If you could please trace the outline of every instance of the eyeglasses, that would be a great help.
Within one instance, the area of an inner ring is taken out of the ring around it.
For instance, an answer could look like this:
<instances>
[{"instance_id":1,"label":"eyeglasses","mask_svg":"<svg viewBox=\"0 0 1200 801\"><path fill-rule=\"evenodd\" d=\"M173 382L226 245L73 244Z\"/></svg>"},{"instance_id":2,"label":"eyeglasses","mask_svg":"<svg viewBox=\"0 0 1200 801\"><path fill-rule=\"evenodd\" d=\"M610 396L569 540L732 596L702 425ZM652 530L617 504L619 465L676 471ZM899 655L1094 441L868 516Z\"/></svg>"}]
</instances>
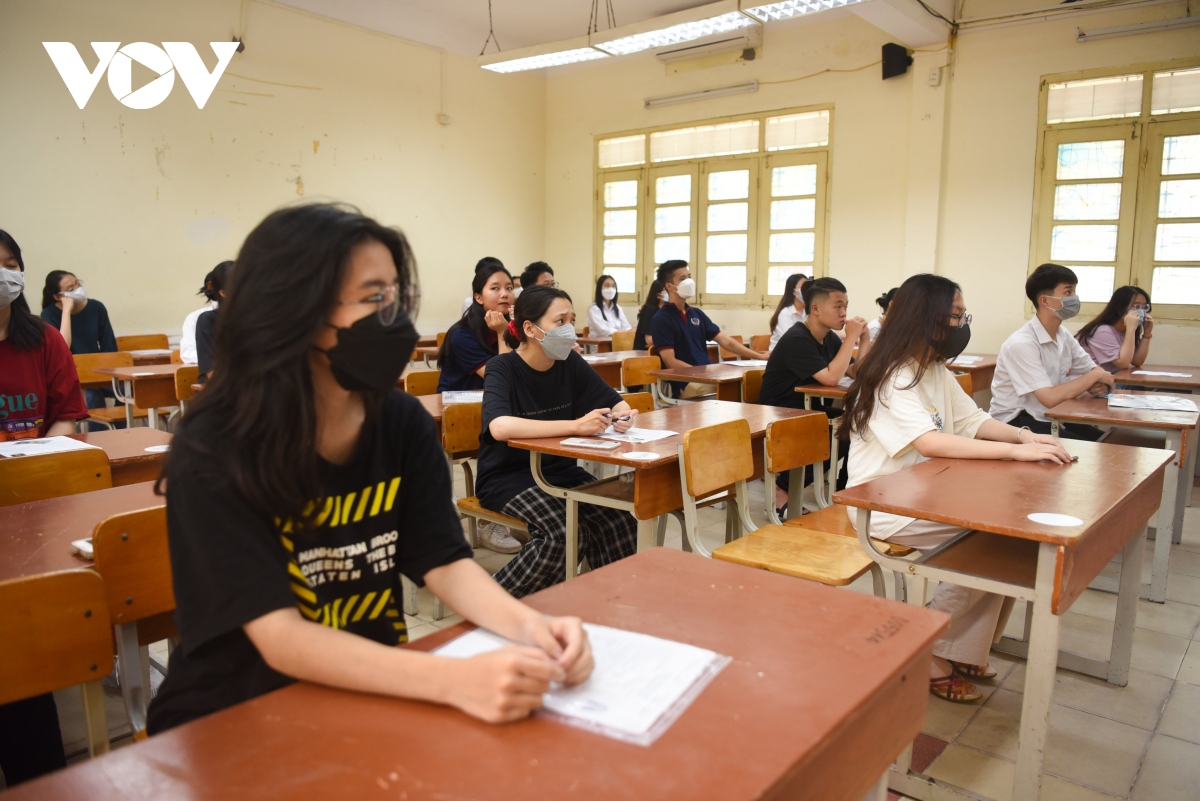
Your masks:
<instances>
[{"instance_id":1,"label":"eyeglasses","mask_svg":"<svg viewBox=\"0 0 1200 801\"><path fill-rule=\"evenodd\" d=\"M970 325L973 319L972 315L968 313L964 314L953 314L949 315L951 320L955 323L950 327L957 327L959 328Z\"/></svg>"},{"instance_id":2,"label":"eyeglasses","mask_svg":"<svg viewBox=\"0 0 1200 801\"><path fill-rule=\"evenodd\" d=\"M365 299L353 301L338 301L338 305L352 305L375 304L377 317L382 325L389 326L394 323L401 309L410 314L418 305L420 296L419 286L411 285L402 289L398 282L384 287Z\"/></svg>"},{"instance_id":3,"label":"eyeglasses","mask_svg":"<svg viewBox=\"0 0 1200 801\"><path fill-rule=\"evenodd\" d=\"M1148 303L1146 304L1135 303L1130 306L1130 310L1135 310L1133 311L1141 310L1147 312L1151 312L1151 304Z\"/></svg>"}]
</instances>

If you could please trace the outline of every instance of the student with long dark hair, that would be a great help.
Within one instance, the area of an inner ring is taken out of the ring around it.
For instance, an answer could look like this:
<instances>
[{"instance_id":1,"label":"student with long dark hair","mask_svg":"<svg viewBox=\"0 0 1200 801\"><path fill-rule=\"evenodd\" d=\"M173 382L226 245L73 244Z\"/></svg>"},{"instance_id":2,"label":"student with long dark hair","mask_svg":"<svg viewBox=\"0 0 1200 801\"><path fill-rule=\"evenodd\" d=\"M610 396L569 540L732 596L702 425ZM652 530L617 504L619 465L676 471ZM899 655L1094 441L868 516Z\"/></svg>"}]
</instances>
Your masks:
<instances>
[{"instance_id":1,"label":"student with long dark hair","mask_svg":"<svg viewBox=\"0 0 1200 801\"><path fill-rule=\"evenodd\" d=\"M634 350L648 350L653 344L651 331L653 320L659 309L669 301L669 295L662 280L656 278L650 286L645 303L640 308L637 315L638 324L636 328L633 346Z\"/></svg>"},{"instance_id":2,"label":"student with long dark hair","mask_svg":"<svg viewBox=\"0 0 1200 801\"><path fill-rule=\"evenodd\" d=\"M45 322L32 313L24 295L24 265L21 248L10 234L0 229L0 441L74 434L76 421L88 416L72 356L66 341ZM0 768L9 787L66 766L56 708L52 693L0 705Z\"/></svg>"},{"instance_id":3,"label":"student with long dark hair","mask_svg":"<svg viewBox=\"0 0 1200 801\"><path fill-rule=\"evenodd\" d=\"M197 360L200 381L206 381L215 364L215 346L219 309L219 303L214 308L199 315L196 324L196 340ZM217 300L224 300L234 266L234 261L227 261L217 265L209 275L209 279L206 283Z\"/></svg>"},{"instance_id":4,"label":"student with long dark hair","mask_svg":"<svg viewBox=\"0 0 1200 801\"><path fill-rule=\"evenodd\" d=\"M632 326L617 301L618 294L616 281L610 275L602 275L597 279L594 301L588 310L589 335L595 337L611 336L616 331L632 330Z\"/></svg>"},{"instance_id":5,"label":"student with long dark hair","mask_svg":"<svg viewBox=\"0 0 1200 801\"><path fill-rule=\"evenodd\" d=\"M221 268L227 269L232 267L233 261L226 261L221 263L207 273L202 286L197 294L204 295L207 301L203 307L189 313L185 318L182 328L180 343L180 358L183 364L198 365L198 360L196 333L197 320L201 315L218 307L220 298L219 290L214 288L213 284L214 274Z\"/></svg>"},{"instance_id":6,"label":"student with long dark hair","mask_svg":"<svg viewBox=\"0 0 1200 801\"><path fill-rule=\"evenodd\" d=\"M1009 459L1070 464L1070 457L1056 439L1001 423L977 407L944 363L963 352L970 338L970 319L959 285L944 277L921 273L906 280L895 294L888 321L874 346L858 364L857 376L845 399L845 410L837 433L850 442L848 486L858 485L935 457L962 459ZM1002 632L1012 605L1011 598L940 582L930 607L951 615L950 629L934 644L930 681L931 692L950 701L975 701L981 695L969 679L996 675L987 663L990 648ZM872 513L870 536L921 550L929 550L964 532L962 527L879 512ZM856 510L848 509L852 523L857 524Z\"/></svg>"},{"instance_id":7,"label":"student with long dark hair","mask_svg":"<svg viewBox=\"0 0 1200 801\"><path fill-rule=\"evenodd\" d=\"M890 306L898 288L893 288L876 299L876 303L881 309L880 315L874 320L868 323L868 329L871 342L873 342L877 339L880 330L889 310Z\"/></svg>"},{"instance_id":8,"label":"student with long dark hair","mask_svg":"<svg viewBox=\"0 0 1200 801\"><path fill-rule=\"evenodd\" d=\"M449 704L487 721L517 720L537 708L551 681L582 682L591 671L591 653L579 619L547 617L514 600L474 562L452 503L450 480L433 421L416 399L394 388L419 336L411 320L418 296L413 256L403 235L345 207L312 203L273 212L252 231L241 248L217 333L218 369L182 420L165 467L168 531L180 642L171 657L171 671L150 706L149 729L156 733L300 680L356 691ZM401 607L401 573L427 586L465 618L524 645L459 661L394 647L408 639Z\"/></svg>"},{"instance_id":9,"label":"student with long dark hair","mask_svg":"<svg viewBox=\"0 0 1200 801\"><path fill-rule=\"evenodd\" d=\"M1092 359L1100 366L1112 373L1131 368L1139 368L1146 362L1153 333L1154 321L1151 315L1151 301L1147 291L1137 286L1124 286L1115 290L1104 310L1076 333L1076 339Z\"/></svg>"},{"instance_id":10,"label":"student with long dark hair","mask_svg":"<svg viewBox=\"0 0 1200 801\"><path fill-rule=\"evenodd\" d=\"M791 275L786 279L784 292L769 322L769 327L772 332L768 350L773 350L782 336L796 324L804 322L807 318L807 314L803 294L803 287L810 279L806 275L797 273Z\"/></svg>"},{"instance_id":11,"label":"student with long dark hair","mask_svg":"<svg viewBox=\"0 0 1200 801\"><path fill-rule=\"evenodd\" d=\"M99 301L88 297L84 283L69 271L53 270L47 274L43 289L41 317L52 326L58 329L74 355L117 351L115 336L106 307Z\"/></svg>"},{"instance_id":12,"label":"student with long dark hair","mask_svg":"<svg viewBox=\"0 0 1200 801\"><path fill-rule=\"evenodd\" d=\"M499 263L486 265L475 273L472 284L473 302L464 315L449 328L437 356L440 373L438 392L479 390L483 388L487 365L490 359L509 350L501 335L507 326L513 302L512 278L507 270Z\"/></svg>"},{"instance_id":13,"label":"student with long dark hair","mask_svg":"<svg viewBox=\"0 0 1200 801\"><path fill-rule=\"evenodd\" d=\"M516 301L514 318L504 336L514 351L496 357L489 365L484 392L477 492L483 506L524 521L531 537L514 559L494 575L497 582L518 598L563 580L565 568L566 501L547 494L536 485L527 452L507 446L510 439L550 437L595 436L612 426L620 433L633 426L637 414L575 351L574 311L569 294L554 288L531 285ZM578 504L579 553L593 569L633 554L636 549L636 520L626 511L588 504ZM575 487L595 480L573 458L548 456L541 461L546 479L556 486Z\"/></svg>"},{"instance_id":14,"label":"student with long dark hair","mask_svg":"<svg viewBox=\"0 0 1200 801\"><path fill-rule=\"evenodd\" d=\"M499 258L487 256L480 259L475 266L475 274L486 269L490 276L497 268L504 269L504 265ZM474 294L468 296L463 300L460 312L460 316L467 313L474 301ZM520 285L518 281L514 281L514 285L513 300L518 293L516 287Z\"/></svg>"}]
</instances>

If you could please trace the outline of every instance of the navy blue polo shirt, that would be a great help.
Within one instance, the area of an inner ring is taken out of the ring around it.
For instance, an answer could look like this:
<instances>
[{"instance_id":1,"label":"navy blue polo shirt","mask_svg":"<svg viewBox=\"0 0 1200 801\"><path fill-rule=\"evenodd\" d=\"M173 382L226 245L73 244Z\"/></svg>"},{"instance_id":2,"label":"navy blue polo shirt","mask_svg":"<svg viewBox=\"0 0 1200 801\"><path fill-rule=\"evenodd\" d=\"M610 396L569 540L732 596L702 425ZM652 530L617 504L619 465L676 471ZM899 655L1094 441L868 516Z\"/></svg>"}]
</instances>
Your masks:
<instances>
[{"instance_id":1,"label":"navy blue polo shirt","mask_svg":"<svg viewBox=\"0 0 1200 801\"><path fill-rule=\"evenodd\" d=\"M654 316L651 332L655 348L659 351L670 348L674 350L675 358L689 365L698 366L710 364L707 345L720 331L719 327L711 321L703 311L687 305L682 311L672 303L666 303ZM678 394L686 384L682 382L670 382Z\"/></svg>"}]
</instances>

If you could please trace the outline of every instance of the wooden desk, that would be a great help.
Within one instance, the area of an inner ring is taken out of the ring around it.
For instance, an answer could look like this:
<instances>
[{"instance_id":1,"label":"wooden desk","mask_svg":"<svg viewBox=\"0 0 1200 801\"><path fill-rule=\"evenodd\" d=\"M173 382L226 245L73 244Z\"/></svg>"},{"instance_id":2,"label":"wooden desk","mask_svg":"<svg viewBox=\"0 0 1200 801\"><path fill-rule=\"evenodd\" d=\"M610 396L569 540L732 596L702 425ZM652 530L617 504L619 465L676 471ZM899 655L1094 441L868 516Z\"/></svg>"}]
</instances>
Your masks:
<instances>
[{"instance_id":1,"label":"wooden desk","mask_svg":"<svg viewBox=\"0 0 1200 801\"><path fill-rule=\"evenodd\" d=\"M165 456L164 452L146 452L147 447L171 444L172 435L166 432L146 427L119 429L67 435L74 439L101 447L108 455L114 487L157 480Z\"/></svg>"},{"instance_id":2,"label":"wooden desk","mask_svg":"<svg viewBox=\"0 0 1200 801\"><path fill-rule=\"evenodd\" d=\"M649 355L649 351L643 350L621 351L615 352L610 351L591 354L585 354L583 357L594 370L599 373L608 385L619 391L623 386L621 376L621 365L625 360L630 358L645 357Z\"/></svg>"},{"instance_id":3,"label":"wooden desk","mask_svg":"<svg viewBox=\"0 0 1200 801\"><path fill-rule=\"evenodd\" d=\"M531 467L537 485L548 494L566 500L566 579L574 578L578 564L577 503L590 503L631 512L638 521L638 551L658 545L655 527L656 518L683 508L678 455L683 432L736 419L746 419L750 427L756 478L763 475L763 441L767 425L772 421L816 413L811 411L709 400L661 409L637 417L637 428L675 431L676 435L644 444L621 443L616 449L602 451L561 445L563 437L509 440L509 446L530 451ZM570 457L634 468L632 482L617 476L570 489L551 485L542 473L542 454ZM630 459L624 455L631 451L653 452L658 458L644 461Z\"/></svg>"},{"instance_id":4,"label":"wooden desk","mask_svg":"<svg viewBox=\"0 0 1200 801\"><path fill-rule=\"evenodd\" d=\"M1105 398L1070 399L1045 412L1051 421L1053 433L1058 436L1060 422L1072 422L1154 432L1165 437L1165 447L1174 453L1174 457L1167 465L1156 527L1154 559L1151 584L1143 586L1143 597L1160 604L1165 601L1171 543L1180 541L1186 497L1190 494L1190 482L1186 470L1180 468L1188 463L1190 433L1196 429L1199 415L1195 413L1110 408ZM1116 587L1110 580L1099 579L1096 588L1114 592ZM1134 395L1156 395L1148 392L1128 392Z\"/></svg>"},{"instance_id":5,"label":"wooden desk","mask_svg":"<svg viewBox=\"0 0 1200 801\"><path fill-rule=\"evenodd\" d=\"M898 472L836 493L834 502L858 508L856 526L860 543L882 568L907 573L916 583L909 602L924 605L926 580L946 581L1027 601L1026 640L1003 639L997 649L1028 658L1012 799L1033 800L1040 795L1043 756L1057 665L1125 686L1128 679L1147 521L1158 507L1170 452L1072 440L1062 444L1080 460L1070 465L991 460L930 459ZM1124 553L1110 658L1106 661L1088 659L1058 650L1060 618L1117 553ZM868 535L872 510L947 523L972 529L952 542L911 561L885 556L874 547ZM947 792L925 777L910 772L910 759L903 758L888 783L893 790L918 799L948 798ZM1032 522L1027 516L1034 512L1067 514L1079 519L1080 525L1054 526Z\"/></svg>"},{"instance_id":6,"label":"wooden desk","mask_svg":"<svg viewBox=\"0 0 1200 801\"><path fill-rule=\"evenodd\" d=\"M1113 375L1118 384L1144 387L1148 389L1157 389L1186 394L1200 395L1200 367L1165 365L1144 365L1137 370L1156 372L1167 372L1184 373L1187 377L1175 376L1155 376L1139 375L1133 370L1124 370ZM1200 444L1200 434L1192 434L1191 455L1185 468L1188 476L1197 476L1198 468L1196 453ZM1185 505L1192 506L1190 486L1185 495Z\"/></svg>"},{"instance_id":7,"label":"wooden desk","mask_svg":"<svg viewBox=\"0 0 1200 801\"><path fill-rule=\"evenodd\" d=\"M301 682L7 791L9 801L50 798L126 801L197 798L245 801L286 795L297 798L398 799L576 799L580 801L808 799L858 801L919 731L927 706L926 678L932 644L944 627L945 615L665 549L657 549L615 563L525 598L534 609L685 642L734 657L659 740L645 749L538 717L504 725L488 725L448 707L341 691ZM405 647L426 651L468 630L460 623Z\"/></svg>"},{"instance_id":8,"label":"wooden desk","mask_svg":"<svg viewBox=\"0 0 1200 801\"><path fill-rule=\"evenodd\" d=\"M0 508L0 581L58 571L88 567L92 564L74 555L70 543L91 536L97 524L111 515L165 505L165 498L154 494L153 481Z\"/></svg>"},{"instance_id":9,"label":"wooden desk","mask_svg":"<svg viewBox=\"0 0 1200 801\"><path fill-rule=\"evenodd\" d=\"M956 364L952 361L947 363L947 367L954 372L964 372L969 374L971 378L972 394L990 388L994 375L996 364L997 356L992 354L965 353L956 358L977 358L980 360L972 364Z\"/></svg>"},{"instance_id":10,"label":"wooden desk","mask_svg":"<svg viewBox=\"0 0 1200 801\"><path fill-rule=\"evenodd\" d=\"M173 364L161 364L128 367L96 368L95 373L111 375L114 381L114 392L119 402L123 402L126 407L126 420L128 428L133 428L133 415L135 384L142 403L142 407L148 410L150 428L158 428L158 408L176 406L178 402L175 390L175 372L185 365ZM117 380L123 384L123 390L119 390L116 384Z\"/></svg>"},{"instance_id":11,"label":"wooden desk","mask_svg":"<svg viewBox=\"0 0 1200 801\"><path fill-rule=\"evenodd\" d=\"M135 366L171 364L171 349L145 349L138 350L128 351L133 358Z\"/></svg>"},{"instance_id":12,"label":"wooden desk","mask_svg":"<svg viewBox=\"0 0 1200 801\"><path fill-rule=\"evenodd\" d=\"M831 417L829 421L830 425L830 440L831 468L826 474L822 463L814 466L814 489L819 505L828 506L835 491L838 472L837 465L838 442L836 434L837 419ZM794 391L805 395L804 405L806 409L812 409L812 397L825 398L835 402L843 400L848 391L849 387L838 385L832 387L817 383L797 386Z\"/></svg>"},{"instance_id":13,"label":"wooden desk","mask_svg":"<svg viewBox=\"0 0 1200 801\"><path fill-rule=\"evenodd\" d=\"M595 353L607 353L612 352L612 336L577 336L577 342L583 346L595 346Z\"/></svg>"},{"instance_id":14,"label":"wooden desk","mask_svg":"<svg viewBox=\"0 0 1200 801\"><path fill-rule=\"evenodd\" d=\"M431 359L435 361L439 350L438 346L419 346L414 349L414 361L417 357L421 357L426 367L432 369Z\"/></svg>"},{"instance_id":15,"label":"wooden desk","mask_svg":"<svg viewBox=\"0 0 1200 801\"><path fill-rule=\"evenodd\" d=\"M423 335L419 337L416 343L416 347L437 347L437 334L433 335Z\"/></svg>"},{"instance_id":16,"label":"wooden desk","mask_svg":"<svg viewBox=\"0 0 1200 801\"><path fill-rule=\"evenodd\" d=\"M704 383L715 385L717 400L723 401L738 402L742 400L741 390L742 378L748 369L764 369L760 367L751 367L722 363L680 368L667 368L647 373L657 377L660 397L669 397L665 386L666 382Z\"/></svg>"}]
</instances>

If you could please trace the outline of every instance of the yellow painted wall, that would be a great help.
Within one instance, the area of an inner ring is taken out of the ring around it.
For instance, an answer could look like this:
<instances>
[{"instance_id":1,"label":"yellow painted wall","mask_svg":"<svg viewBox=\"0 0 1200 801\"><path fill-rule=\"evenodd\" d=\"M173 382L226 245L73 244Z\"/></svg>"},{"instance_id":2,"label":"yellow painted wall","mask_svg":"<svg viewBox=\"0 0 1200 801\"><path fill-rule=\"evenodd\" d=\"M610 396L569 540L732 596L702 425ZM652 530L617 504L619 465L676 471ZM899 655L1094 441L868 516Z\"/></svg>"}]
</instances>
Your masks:
<instances>
[{"instance_id":1,"label":"yellow painted wall","mask_svg":"<svg viewBox=\"0 0 1200 801\"><path fill-rule=\"evenodd\" d=\"M500 76L478 69L472 60L261 2L247 3L246 52L236 56L203 110L198 110L177 76L173 93L155 110L131 110L116 102L103 78L84 111L77 108L40 42L71 41L92 66L91 41L188 41L197 45L210 68L215 60L206 42L228 40L238 27L240 2L7 0L0 5L0 48L4 63L0 91L0 140L3 162L0 223L24 248L30 303L38 310L44 273L57 268L76 272L110 311L117 333L178 332L185 314L201 304L195 293L210 267L234 254L247 233L263 216L284 203L318 199L346 201L407 233L415 248L423 283L422 331L438 331L456 317L478 257L492 254L517 267L541 256L544 233L544 81L539 75ZM445 111L452 118L449 127L437 124L443 58Z\"/></svg>"}]
</instances>

